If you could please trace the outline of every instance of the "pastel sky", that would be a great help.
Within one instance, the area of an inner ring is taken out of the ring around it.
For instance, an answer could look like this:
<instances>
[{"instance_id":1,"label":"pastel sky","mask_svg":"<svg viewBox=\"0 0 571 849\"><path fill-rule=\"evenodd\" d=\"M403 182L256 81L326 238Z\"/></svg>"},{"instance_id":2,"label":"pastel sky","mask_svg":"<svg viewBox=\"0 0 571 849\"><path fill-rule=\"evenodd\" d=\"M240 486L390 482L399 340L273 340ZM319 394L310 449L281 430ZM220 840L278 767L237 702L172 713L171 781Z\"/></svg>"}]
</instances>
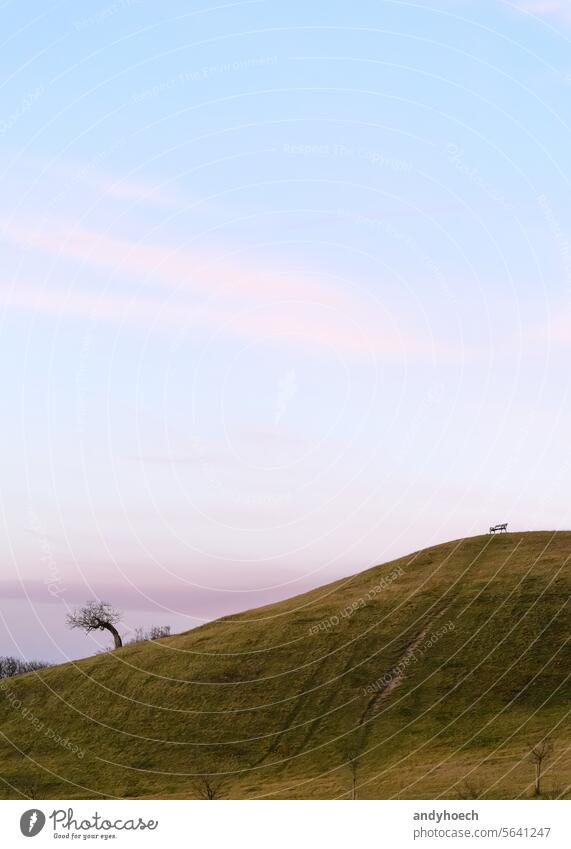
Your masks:
<instances>
[{"instance_id":1,"label":"pastel sky","mask_svg":"<svg viewBox=\"0 0 571 849\"><path fill-rule=\"evenodd\" d=\"M1 508L0 653L58 659L88 654L107 641L66 632L65 611L87 598L103 597L125 610L123 630L153 622L183 630L212 617L290 596L430 544L486 531L491 522L508 521L513 529L569 528L571 293L571 7L567 0L439 0L305 3L268 0L204 4L140 0L8 3L0 7L0 169Z\"/></svg>"}]
</instances>

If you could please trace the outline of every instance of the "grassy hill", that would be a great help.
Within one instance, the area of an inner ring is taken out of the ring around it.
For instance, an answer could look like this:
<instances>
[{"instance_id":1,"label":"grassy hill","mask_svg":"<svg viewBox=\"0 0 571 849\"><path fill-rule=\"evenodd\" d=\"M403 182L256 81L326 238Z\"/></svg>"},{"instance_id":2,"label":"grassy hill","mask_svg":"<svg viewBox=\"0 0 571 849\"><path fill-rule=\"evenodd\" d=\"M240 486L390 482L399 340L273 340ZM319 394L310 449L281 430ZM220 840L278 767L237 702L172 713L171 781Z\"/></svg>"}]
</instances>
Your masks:
<instances>
[{"instance_id":1,"label":"grassy hill","mask_svg":"<svg viewBox=\"0 0 571 849\"><path fill-rule=\"evenodd\" d=\"M545 764L544 793L569 797L571 781L571 649L570 645L571 533L543 532L474 537L431 548L283 602L224 619L164 640L148 642L5 681L0 692L0 791L6 798L193 797L199 794L196 775L207 773L228 797L350 798L354 771L358 798L513 798L532 795L533 771L526 746L550 735L554 751Z\"/></svg>"}]
</instances>

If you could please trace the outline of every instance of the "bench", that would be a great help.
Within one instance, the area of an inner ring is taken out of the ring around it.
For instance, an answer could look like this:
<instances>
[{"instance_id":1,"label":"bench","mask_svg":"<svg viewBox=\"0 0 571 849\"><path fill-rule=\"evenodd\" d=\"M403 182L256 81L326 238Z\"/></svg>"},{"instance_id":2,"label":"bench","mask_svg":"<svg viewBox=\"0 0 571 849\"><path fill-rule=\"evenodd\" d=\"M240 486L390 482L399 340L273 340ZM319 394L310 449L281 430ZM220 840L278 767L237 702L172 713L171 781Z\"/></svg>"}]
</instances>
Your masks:
<instances>
[{"instance_id":1,"label":"bench","mask_svg":"<svg viewBox=\"0 0 571 849\"><path fill-rule=\"evenodd\" d=\"M491 526L489 530L490 534L495 534L496 532L500 532L507 533L507 531L508 523L502 523L504 524L499 524L492 526Z\"/></svg>"}]
</instances>

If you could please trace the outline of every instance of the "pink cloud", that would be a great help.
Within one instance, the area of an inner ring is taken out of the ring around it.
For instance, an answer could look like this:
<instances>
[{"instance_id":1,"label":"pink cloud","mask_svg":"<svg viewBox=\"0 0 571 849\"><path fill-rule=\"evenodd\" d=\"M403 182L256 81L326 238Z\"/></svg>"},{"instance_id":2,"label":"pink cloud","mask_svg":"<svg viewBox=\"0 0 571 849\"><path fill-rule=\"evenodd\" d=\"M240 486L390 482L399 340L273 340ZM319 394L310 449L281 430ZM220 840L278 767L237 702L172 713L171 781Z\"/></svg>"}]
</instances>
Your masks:
<instances>
[{"instance_id":1,"label":"pink cloud","mask_svg":"<svg viewBox=\"0 0 571 849\"><path fill-rule=\"evenodd\" d=\"M359 327L336 313L327 314L320 305L272 305L252 311L202 307L176 300L162 302L152 297L89 293L83 290L68 291L25 285L19 285L3 297L4 308L22 309L61 318L73 318L134 326L146 332L162 331L170 334L192 332L202 337L209 336L261 342L270 344L299 346L323 353L365 358L370 357L388 359L404 357L422 357L430 354L430 348L425 342L413 336L387 330Z\"/></svg>"},{"instance_id":2,"label":"pink cloud","mask_svg":"<svg viewBox=\"0 0 571 849\"><path fill-rule=\"evenodd\" d=\"M159 282L170 287L210 295L225 295L237 297L304 299L312 298L331 306L347 306L336 295L336 288L305 279L301 280L250 266L245 269L236 259L224 259L203 255L196 250L177 249L126 240L95 231L73 226L66 222L43 224L31 221L14 222L8 219L0 219L0 237L26 249L39 250L66 259L80 260L92 266L109 270L113 274L124 274L135 276L139 282Z\"/></svg>"},{"instance_id":3,"label":"pink cloud","mask_svg":"<svg viewBox=\"0 0 571 849\"><path fill-rule=\"evenodd\" d=\"M74 580L62 579L61 585L49 585L38 580L10 579L0 582L0 602L10 602L16 600L71 607L84 603L89 598L109 599L124 611L136 610L167 611L189 615L206 621L247 610L251 610L302 594L322 585L324 580L332 582L346 574L344 569L329 570L325 578L321 572L294 577L288 572L283 573L284 585L254 588L259 579L255 574L249 577L241 562L240 567L243 586L239 588L209 588L173 578L158 585L135 585L126 580L102 581L87 584ZM261 612L259 616L267 616L267 612Z\"/></svg>"},{"instance_id":4,"label":"pink cloud","mask_svg":"<svg viewBox=\"0 0 571 849\"><path fill-rule=\"evenodd\" d=\"M156 182L129 176L119 178L101 169L99 161L79 160L67 156L63 159L58 157L53 158L27 153L23 158L18 157L7 176L15 184L14 199L16 204L29 185L30 174L34 174L39 185L48 189L50 194L50 205L53 210L62 199L73 195L76 190L81 193L81 197L85 200L86 190L98 199L109 198L120 201L127 201L172 209L181 209L185 206L184 199L172 188Z\"/></svg>"},{"instance_id":5,"label":"pink cloud","mask_svg":"<svg viewBox=\"0 0 571 849\"><path fill-rule=\"evenodd\" d=\"M119 200L133 201L139 203L151 203L157 206L175 209L183 207L182 201L172 193L166 191L160 187L138 181L122 179L120 180L109 177L102 177L91 172L76 178L81 185L87 186L102 195Z\"/></svg>"},{"instance_id":6,"label":"pink cloud","mask_svg":"<svg viewBox=\"0 0 571 849\"><path fill-rule=\"evenodd\" d=\"M522 11L533 15L558 17L567 22L571 22L571 0L516 0L515 7Z\"/></svg>"},{"instance_id":7,"label":"pink cloud","mask_svg":"<svg viewBox=\"0 0 571 849\"><path fill-rule=\"evenodd\" d=\"M108 273L99 292L80 286L67 290L60 287L17 284L4 298L4 306L35 311L55 316L135 325L145 330L194 331L203 334L292 345L349 356L395 358L406 356L426 356L436 351L429 340L421 338L402 317L388 317L378 302L356 289L348 291L322 278L277 273L268 269L245 265L234 258L211 257L198 252L130 241L105 234L56 222L40 227L34 222L0 220L0 236L21 248L51 254L63 259L77 260ZM108 283L111 276L115 279L135 278L136 288L133 295L119 293Z\"/></svg>"},{"instance_id":8,"label":"pink cloud","mask_svg":"<svg viewBox=\"0 0 571 849\"><path fill-rule=\"evenodd\" d=\"M541 323L529 328L527 339L532 344L539 344L547 346L554 345L568 347L571 343L571 313L569 309L566 305L562 305L559 311L554 311L550 318L545 322Z\"/></svg>"}]
</instances>

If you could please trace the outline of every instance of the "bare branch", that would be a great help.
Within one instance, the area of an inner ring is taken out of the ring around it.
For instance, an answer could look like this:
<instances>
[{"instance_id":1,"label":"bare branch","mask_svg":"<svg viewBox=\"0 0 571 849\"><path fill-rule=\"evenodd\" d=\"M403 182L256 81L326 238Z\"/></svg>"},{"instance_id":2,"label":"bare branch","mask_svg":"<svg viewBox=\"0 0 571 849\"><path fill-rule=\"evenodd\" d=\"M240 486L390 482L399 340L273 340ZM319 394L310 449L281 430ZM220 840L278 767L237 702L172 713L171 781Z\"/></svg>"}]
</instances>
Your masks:
<instances>
[{"instance_id":1,"label":"bare branch","mask_svg":"<svg viewBox=\"0 0 571 849\"><path fill-rule=\"evenodd\" d=\"M203 775L194 782L194 789L197 797L206 800L212 800L224 798L225 792L225 786L223 782L218 780L214 777L207 775Z\"/></svg>"},{"instance_id":2,"label":"bare branch","mask_svg":"<svg viewBox=\"0 0 571 849\"><path fill-rule=\"evenodd\" d=\"M530 758L535 766L535 775L534 792L536 796L541 795L541 786L543 762L547 758L552 754L553 748L552 742L548 739L544 739L534 745L527 743L530 753Z\"/></svg>"},{"instance_id":3,"label":"bare branch","mask_svg":"<svg viewBox=\"0 0 571 849\"><path fill-rule=\"evenodd\" d=\"M106 602L99 602L91 600L87 602L85 606L76 609L74 612L67 615L67 623L70 628L83 630L87 633L97 630L107 630L113 635L116 649L122 646L122 641L118 632L114 625L121 620L121 613Z\"/></svg>"}]
</instances>

